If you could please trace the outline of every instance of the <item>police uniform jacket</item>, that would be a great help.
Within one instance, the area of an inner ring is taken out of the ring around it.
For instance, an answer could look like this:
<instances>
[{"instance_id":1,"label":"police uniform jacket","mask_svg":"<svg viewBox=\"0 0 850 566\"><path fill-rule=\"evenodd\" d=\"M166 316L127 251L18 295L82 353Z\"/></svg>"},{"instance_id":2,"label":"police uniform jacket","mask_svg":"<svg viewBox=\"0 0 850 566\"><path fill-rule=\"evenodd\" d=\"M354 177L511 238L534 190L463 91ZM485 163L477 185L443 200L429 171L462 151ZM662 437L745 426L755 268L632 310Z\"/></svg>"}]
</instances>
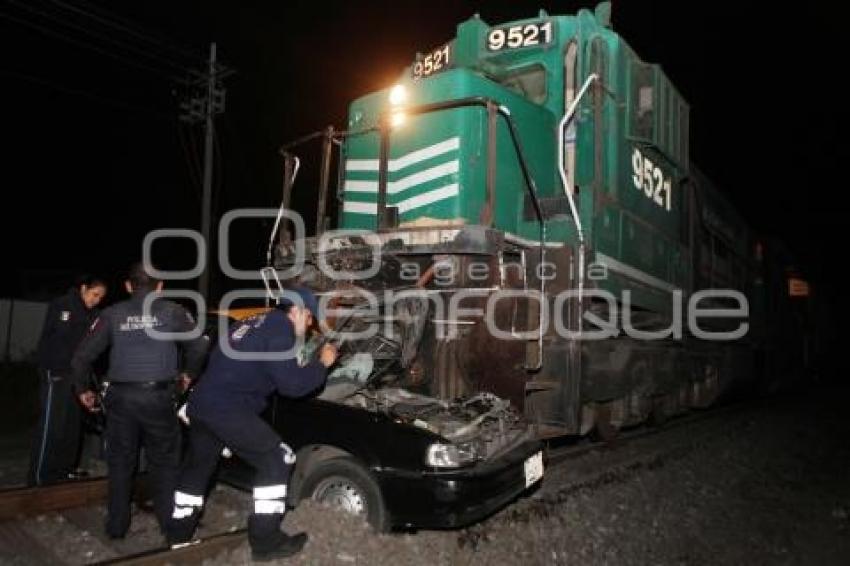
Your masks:
<instances>
[{"instance_id":1,"label":"police uniform jacket","mask_svg":"<svg viewBox=\"0 0 850 566\"><path fill-rule=\"evenodd\" d=\"M296 340L293 325L284 311L276 309L234 324L227 335L223 336L211 355L206 369L191 394L188 403L189 415L211 418L228 411L249 411L257 414L263 411L271 394L275 392L288 397L302 397L316 390L324 384L328 370L316 359L301 367L292 353Z\"/></svg>"},{"instance_id":2,"label":"police uniform jacket","mask_svg":"<svg viewBox=\"0 0 850 566\"><path fill-rule=\"evenodd\" d=\"M182 371L194 376L202 365L207 343L204 338L156 337L149 335L150 331L162 333L185 333L195 329L195 323L188 311L176 303L163 299L155 299L151 302L148 313L143 312L145 293L135 293L131 298L106 309L93 324L89 333L77 349L72 360L72 373L78 388L85 389L85 378L89 371L92 363L106 348L111 346L107 380L111 382L140 382L175 380Z\"/></svg>"},{"instance_id":3,"label":"police uniform jacket","mask_svg":"<svg viewBox=\"0 0 850 566\"><path fill-rule=\"evenodd\" d=\"M81 343L97 314L96 310L88 310L82 300L78 288L72 288L64 295L55 299L49 304L38 347L37 357L40 368L61 375L69 375L72 357L76 347Z\"/></svg>"}]
</instances>

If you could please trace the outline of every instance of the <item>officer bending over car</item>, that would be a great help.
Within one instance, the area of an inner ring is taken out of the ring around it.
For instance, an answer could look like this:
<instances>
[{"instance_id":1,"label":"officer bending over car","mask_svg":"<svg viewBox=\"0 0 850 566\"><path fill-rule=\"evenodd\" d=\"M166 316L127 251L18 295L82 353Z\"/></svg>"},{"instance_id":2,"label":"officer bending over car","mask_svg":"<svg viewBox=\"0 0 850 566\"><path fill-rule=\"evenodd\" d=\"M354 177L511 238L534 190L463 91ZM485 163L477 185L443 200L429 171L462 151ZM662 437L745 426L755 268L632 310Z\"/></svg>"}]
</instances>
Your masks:
<instances>
[{"instance_id":1,"label":"officer bending over car","mask_svg":"<svg viewBox=\"0 0 850 566\"><path fill-rule=\"evenodd\" d=\"M317 298L307 289L299 287L287 290L277 308L235 324L212 352L206 369L189 397L187 411L190 435L189 453L174 494L174 511L168 534L169 543L175 546L189 542L197 525L209 483L223 449L227 448L256 469L253 494L254 508L248 523L248 535L254 561L290 556L300 551L307 539L307 534L287 535L280 527L284 515L288 481L296 456L270 425L259 416L266 406L270 395L276 392L287 397L302 397L320 388L325 382L328 368L334 364L338 354L335 346L327 344L320 349L318 357L301 366L293 355L283 356L287 352L292 352L299 338L303 338L318 312ZM223 351L222 344L229 345L232 352Z\"/></svg>"}]
</instances>

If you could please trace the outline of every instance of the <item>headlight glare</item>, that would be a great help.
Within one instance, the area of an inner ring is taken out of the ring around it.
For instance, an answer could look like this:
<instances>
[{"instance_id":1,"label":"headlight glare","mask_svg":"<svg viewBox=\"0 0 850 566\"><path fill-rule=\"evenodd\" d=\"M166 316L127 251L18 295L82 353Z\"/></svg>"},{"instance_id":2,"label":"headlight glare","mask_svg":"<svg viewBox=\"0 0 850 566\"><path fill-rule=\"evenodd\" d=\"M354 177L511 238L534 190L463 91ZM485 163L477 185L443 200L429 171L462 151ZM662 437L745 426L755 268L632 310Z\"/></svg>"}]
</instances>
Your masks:
<instances>
[{"instance_id":1,"label":"headlight glare","mask_svg":"<svg viewBox=\"0 0 850 566\"><path fill-rule=\"evenodd\" d=\"M395 106L399 106L403 104L407 101L407 91L404 85L398 84L393 86L390 90L389 95L389 101L391 105Z\"/></svg>"},{"instance_id":2,"label":"headlight glare","mask_svg":"<svg viewBox=\"0 0 850 566\"><path fill-rule=\"evenodd\" d=\"M464 466L473 463L480 457L476 446L472 442L458 443L460 444L441 443L437 442L429 446L426 456L426 462L429 466L441 468L454 468Z\"/></svg>"}]
</instances>

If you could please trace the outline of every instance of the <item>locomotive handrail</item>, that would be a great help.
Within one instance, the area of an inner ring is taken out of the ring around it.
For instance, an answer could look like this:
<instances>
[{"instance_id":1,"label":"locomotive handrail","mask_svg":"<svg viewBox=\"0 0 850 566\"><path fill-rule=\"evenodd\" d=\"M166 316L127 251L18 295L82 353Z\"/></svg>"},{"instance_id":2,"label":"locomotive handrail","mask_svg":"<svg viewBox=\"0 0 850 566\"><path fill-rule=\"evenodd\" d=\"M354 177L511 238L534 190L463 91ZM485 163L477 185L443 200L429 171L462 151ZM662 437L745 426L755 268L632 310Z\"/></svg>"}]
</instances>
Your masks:
<instances>
[{"instance_id":1,"label":"locomotive handrail","mask_svg":"<svg viewBox=\"0 0 850 566\"><path fill-rule=\"evenodd\" d=\"M290 192L300 167L300 160L297 156L291 155L294 160L294 170L290 178L284 178L284 196L278 211L274 225L270 235L266 256L267 267L272 265L272 252L274 244L274 238L280 227L284 210L289 205L287 193ZM283 155L287 158L287 153Z\"/></svg>"},{"instance_id":2,"label":"locomotive handrail","mask_svg":"<svg viewBox=\"0 0 850 566\"><path fill-rule=\"evenodd\" d=\"M595 72L588 76L583 85L560 121L558 131L558 166L564 190L568 200L574 219L579 243L578 250L579 267L578 272L578 295L577 300L578 312L582 314L583 302L585 259L586 249L584 235L580 217L574 198L574 189L569 182L566 170L564 140L566 126L574 117L578 105L592 83L599 80L599 76ZM581 333L582 323L580 318L577 331Z\"/></svg>"},{"instance_id":3,"label":"locomotive handrail","mask_svg":"<svg viewBox=\"0 0 850 566\"><path fill-rule=\"evenodd\" d=\"M339 145L342 139L377 131L379 130L378 126L371 126L356 130L336 130L333 126L329 126L324 129L307 134L286 143L279 147L278 152L284 159L284 201L278 216L278 221L271 235L269 253L283 208L289 206L287 196L291 196L291 192L294 181L294 175L288 175L286 164L288 160L294 160L296 164L296 172L299 159L291 150L298 146L303 145L317 139L322 139L323 143L321 161L319 194L317 206L316 225L316 234L320 235L324 232L326 216L325 210L330 177L331 163L331 153L333 144ZM342 162L342 150L340 145L340 162ZM282 244L285 233L281 232ZM270 257L268 252L266 257Z\"/></svg>"},{"instance_id":4,"label":"locomotive handrail","mask_svg":"<svg viewBox=\"0 0 850 566\"><path fill-rule=\"evenodd\" d=\"M567 125L573 118L579 103L586 93L592 82L598 80L598 75L594 73L588 76L584 84L560 121L558 130L559 134L558 139L558 162L559 170L565 193L568 198L569 204L575 220L577 231L579 241L583 243L584 239L583 229L576 205L574 201L574 191L567 176L564 155L564 139L565 129Z\"/></svg>"}]
</instances>

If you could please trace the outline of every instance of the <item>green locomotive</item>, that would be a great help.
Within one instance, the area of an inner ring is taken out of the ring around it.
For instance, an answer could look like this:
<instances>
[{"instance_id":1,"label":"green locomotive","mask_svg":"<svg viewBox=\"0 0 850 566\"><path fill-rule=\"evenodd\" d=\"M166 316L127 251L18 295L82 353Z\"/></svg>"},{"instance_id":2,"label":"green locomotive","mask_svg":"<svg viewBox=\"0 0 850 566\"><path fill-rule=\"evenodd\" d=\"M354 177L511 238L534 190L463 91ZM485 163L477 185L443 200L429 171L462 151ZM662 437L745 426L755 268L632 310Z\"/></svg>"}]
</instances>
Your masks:
<instances>
[{"instance_id":1,"label":"green locomotive","mask_svg":"<svg viewBox=\"0 0 850 566\"><path fill-rule=\"evenodd\" d=\"M771 336L781 312L804 311L807 292L787 293L788 274L765 259L769 254L727 200L692 165L689 158L689 106L658 65L643 62L611 27L609 3L569 16L552 16L542 11L534 18L492 26L476 16L458 25L455 38L416 57L393 87L363 96L351 103L347 129L319 132L323 142L316 234L308 238L282 230L273 268L289 269L304 251L307 265L289 277L331 296L334 307L362 308L366 290L380 294L371 316L390 326L379 347L392 343L393 356L376 379L448 400L486 391L510 400L535 426L540 437L596 431L604 436L651 417L661 419L693 407L707 406L732 387L754 383L761 370L776 378L776 362ZM297 162L292 153L297 143L287 146L283 207L288 209ZM339 150L335 213L327 213L336 146ZM706 339L697 334L725 333L733 339ZM331 216L337 217L338 230L328 230ZM363 340L360 346L375 349L375 341ZM704 314L696 329L691 318Z\"/></svg>"}]
</instances>

